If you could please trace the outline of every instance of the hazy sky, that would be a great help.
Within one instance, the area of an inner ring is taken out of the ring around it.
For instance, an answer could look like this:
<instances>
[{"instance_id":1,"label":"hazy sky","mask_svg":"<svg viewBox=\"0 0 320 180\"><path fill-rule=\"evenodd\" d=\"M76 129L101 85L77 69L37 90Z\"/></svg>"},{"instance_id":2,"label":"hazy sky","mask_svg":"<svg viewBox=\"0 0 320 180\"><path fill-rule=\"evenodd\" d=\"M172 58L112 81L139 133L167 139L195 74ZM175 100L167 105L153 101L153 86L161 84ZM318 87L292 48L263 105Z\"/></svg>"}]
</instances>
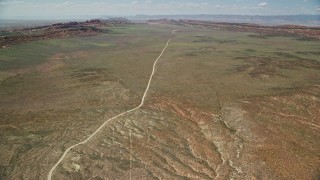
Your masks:
<instances>
[{"instance_id":1,"label":"hazy sky","mask_svg":"<svg viewBox=\"0 0 320 180\"><path fill-rule=\"evenodd\" d=\"M46 0L0 0L0 15L2 18L19 16L30 17L37 17L41 18L50 17L66 17L64 18L88 15L112 15L117 16L126 15L147 14L152 15L164 14L168 15L175 14L230 14L253 15L261 15L316 14L320 15L320 0L184 0L186 1L178 0Z\"/></svg>"}]
</instances>

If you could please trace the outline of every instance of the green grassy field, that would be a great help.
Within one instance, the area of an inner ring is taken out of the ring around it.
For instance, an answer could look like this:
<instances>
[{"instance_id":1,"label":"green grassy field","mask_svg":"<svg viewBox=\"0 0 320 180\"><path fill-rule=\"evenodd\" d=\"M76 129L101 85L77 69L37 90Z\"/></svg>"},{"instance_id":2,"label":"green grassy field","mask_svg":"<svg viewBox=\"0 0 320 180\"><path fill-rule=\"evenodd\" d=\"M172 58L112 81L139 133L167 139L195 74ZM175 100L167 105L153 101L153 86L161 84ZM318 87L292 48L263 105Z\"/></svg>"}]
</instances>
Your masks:
<instances>
[{"instance_id":1,"label":"green grassy field","mask_svg":"<svg viewBox=\"0 0 320 180\"><path fill-rule=\"evenodd\" d=\"M45 40L16 45L8 49L0 49L0 179L45 179L48 172L66 148L86 138L100 126L106 119L139 105L150 75L153 63L169 38L174 38L159 62L144 107L138 111L120 118L110 123L89 143L76 148L69 154L56 171L53 177L57 179L87 179L92 178L129 179L129 171L135 179L224 179L228 178L245 179L249 178L276 179L290 178L307 179L317 178L319 174L320 160L319 128L320 106L320 78L319 41L304 41L291 37L255 38L254 33L244 33L212 30L170 25L159 25L138 24L125 26L114 26L98 36ZM133 133L133 138L129 141L129 131ZM178 30L177 34L171 34L172 29Z\"/></svg>"}]
</instances>

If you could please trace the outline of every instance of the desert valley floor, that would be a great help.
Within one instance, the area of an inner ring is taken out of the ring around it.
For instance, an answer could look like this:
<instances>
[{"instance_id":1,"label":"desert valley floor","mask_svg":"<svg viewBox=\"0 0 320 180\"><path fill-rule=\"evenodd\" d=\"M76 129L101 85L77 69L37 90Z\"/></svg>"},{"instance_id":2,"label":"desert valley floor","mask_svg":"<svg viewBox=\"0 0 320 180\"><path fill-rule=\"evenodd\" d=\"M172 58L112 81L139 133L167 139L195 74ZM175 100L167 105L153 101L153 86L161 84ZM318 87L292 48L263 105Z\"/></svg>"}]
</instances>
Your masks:
<instances>
[{"instance_id":1,"label":"desert valley floor","mask_svg":"<svg viewBox=\"0 0 320 180\"><path fill-rule=\"evenodd\" d=\"M59 39L44 39L15 45L9 48L0 49L0 179L46 179L50 170L59 159L67 148L86 139L108 119L139 105L148 83L153 64L170 38L170 43L158 62L143 106L135 111L128 113L109 122L89 141L72 149L53 172L52 179L214 179L318 179L320 174L320 77L319 40L300 39L289 36L279 36L261 37L252 32L235 32L168 24L133 24L105 27L109 30L93 36L82 36Z\"/></svg>"}]
</instances>

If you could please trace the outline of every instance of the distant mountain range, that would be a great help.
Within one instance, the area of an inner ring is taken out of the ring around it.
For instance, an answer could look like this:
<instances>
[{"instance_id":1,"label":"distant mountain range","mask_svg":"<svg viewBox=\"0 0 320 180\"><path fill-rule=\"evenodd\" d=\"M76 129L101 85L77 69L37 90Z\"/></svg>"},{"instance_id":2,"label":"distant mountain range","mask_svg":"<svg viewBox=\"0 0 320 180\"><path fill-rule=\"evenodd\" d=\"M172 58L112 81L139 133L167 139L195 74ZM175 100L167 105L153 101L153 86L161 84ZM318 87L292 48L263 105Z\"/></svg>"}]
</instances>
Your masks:
<instances>
[{"instance_id":1,"label":"distant mountain range","mask_svg":"<svg viewBox=\"0 0 320 180\"><path fill-rule=\"evenodd\" d=\"M219 22L242 23L251 23L263 25L299 25L320 27L320 15L280 15L270 16L248 15L211 15L202 14L198 15L147 15L125 16L121 17L126 18L133 22L145 22L149 20L167 19L180 20L195 20L210 21ZM106 19L115 18L115 16L103 15L88 15L84 16L76 16L71 18L55 17L46 17L21 17L19 16L8 19L0 16L0 29L4 27L13 26L20 26L22 25L27 26L31 26L56 23L59 22L80 21L94 19Z\"/></svg>"},{"instance_id":2,"label":"distant mountain range","mask_svg":"<svg viewBox=\"0 0 320 180\"><path fill-rule=\"evenodd\" d=\"M164 18L177 20L181 19L210 21L222 22L243 23L252 23L268 25L277 25L292 24L296 25L315 26L320 26L320 15L280 15L270 16L238 15L135 15L137 16L129 17L125 17L133 21L142 21L160 19L164 19Z\"/></svg>"}]
</instances>

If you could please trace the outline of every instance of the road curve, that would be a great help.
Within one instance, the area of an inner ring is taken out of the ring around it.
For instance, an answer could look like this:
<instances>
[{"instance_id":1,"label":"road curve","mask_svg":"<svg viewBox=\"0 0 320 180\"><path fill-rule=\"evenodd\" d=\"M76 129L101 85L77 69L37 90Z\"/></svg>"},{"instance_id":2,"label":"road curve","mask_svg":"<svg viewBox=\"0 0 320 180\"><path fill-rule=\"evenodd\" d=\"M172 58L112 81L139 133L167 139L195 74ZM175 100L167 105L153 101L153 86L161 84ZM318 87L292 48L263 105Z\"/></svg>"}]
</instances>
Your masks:
<instances>
[{"instance_id":1,"label":"road curve","mask_svg":"<svg viewBox=\"0 0 320 180\"><path fill-rule=\"evenodd\" d=\"M126 111L111 118L107 120L92 134L86 139L85 140L73 145L66 149L62 156L61 157L58 161L51 169L48 174L47 179L47 180L51 180L52 176L53 173L56 168L61 162L65 157L70 150L79 145L83 144L87 142L94 136L109 122L117 118L126 114L134 111L138 109L143 106L145 99L146 96L149 90L150 85L154 74L155 72L156 65L158 61L161 57L165 51L167 47L168 47L171 40L170 38L167 42L166 46L164 47L162 51L158 57L154 62L152 72L149 79L146 89L142 97L141 102L138 106L130 110Z\"/></svg>"}]
</instances>

